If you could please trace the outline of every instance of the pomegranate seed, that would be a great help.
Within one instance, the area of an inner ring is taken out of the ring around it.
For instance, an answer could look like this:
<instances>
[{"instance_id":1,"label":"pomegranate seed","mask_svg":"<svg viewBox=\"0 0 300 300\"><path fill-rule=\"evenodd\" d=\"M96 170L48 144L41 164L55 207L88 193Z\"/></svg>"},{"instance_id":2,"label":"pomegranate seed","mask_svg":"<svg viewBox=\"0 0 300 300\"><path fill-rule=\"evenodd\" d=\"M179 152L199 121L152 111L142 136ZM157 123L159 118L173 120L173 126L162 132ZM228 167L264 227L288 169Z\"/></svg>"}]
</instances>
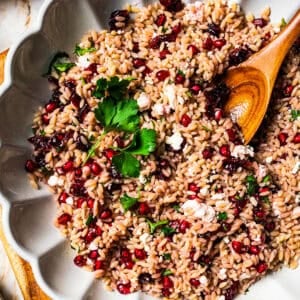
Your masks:
<instances>
[{"instance_id":1,"label":"pomegranate seed","mask_svg":"<svg viewBox=\"0 0 300 300\"><path fill-rule=\"evenodd\" d=\"M57 107L57 103L52 101L49 102L49 103L45 105L45 109L47 113L52 113Z\"/></svg>"},{"instance_id":2,"label":"pomegranate seed","mask_svg":"<svg viewBox=\"0 0 300 300\"><path fill-rule=\"evenodd\" d=\"M83 203L86 201L84 198L79 198L77 201L76 207L79 208L81 208Z\"/></svg>"},{"instance_id":3,"label":"pomegranate seed","mask_svg":"<svg viewBox=\"0 0 300 300\"><path fill-rule=\"evenodd\" d=\"M280 134L279 132L278 138L281 146L286 145L286 141L288 137L287 133L283 132L281 132Z\"/></svg>"},{"instance_id":4,"label":"pomegranate seed","mask_svg":"<svg viewBox=\"0 0 300 300\"><path fill-rule=\"evenodd\" d=\"M199 200L200 198L196 195L188 195L188 199L191 200Z\"/></svg>"},{"instance_id":5,"label":"pomegranate seed","mask_svg":"<svg viewBox=\"0 0 300 300\"><path fill-rule=\"evenodd\" d=\"M59 203L66 203L66 199L70 196L65 192L62 192L59 197L58 199Z\"/></svg>"},{"instance_id":6,"label":"pomegranate seed","mask_svg":"<svg viewBox=\"0 0 300 300\"><path fill-rule=\"evenodd\" d=\"M250 245L249 252L254 255L258 255L260 251L259 247L257 246L252 245L251 247Z\"/></svg>"},{"instance_id":7,"label":"pomegranate seed","mask_svg":"<svg viewBox=\"0 0 300 300\"><path fill-rule=\"evenodd\" d=\"M73 161L69 161L67 162L63 165L63 169L65 172L69 172L73 170L74 166Z\"/></svg>"},{"instance_id":8,"label":"pomegranate seed","mask_svg":"<svg viewBox=\"0 0 300 300\"><path fill-rule=\"evenodd\" d=\"M145 202L141 202L139 205L139 206L138 210L139 214L144 215L148 214L150 212L150 208L148 204Z\"/></svg>"},{"instance_id":9,"label":"pomegranate seed","mask_svg":"<svg viewBox=\"0 0 300 300\"><path fill-rule=\"evenodd\" d=\"M255 212L255 216L259 219L263 219L265 216L265 212L261 210L259 210Z\"/></svg>"},{"instance_id":10,"label":"pomegranate seed","mask_svg":"<svg viewBox=\"0 0 300 300\"><path fill-rule=\"evenodd\" d=\"M92 74L96 74L98 73L97 68L98 68L98 64L97 63L93 63L91 64L86 68L83 70L91 72Z\"/></svg>"},{"instance_id":11,"label":"pomegranate seed","mask_svg":"<svg viewBox=\"0 0 300 300\"><path fill-rule=\"evenodd\" d=\"M92 230L93 231L89 231L85 237L85 242L87 243L91 243L96 237L96 233Z\"/></svg>"},{"instance_id":12,"label":"pomegranate seed","mask_svg":"<svg viewBox=\"0 0 300 300\"><path fill-rule=\"evenodd\" d=\"M181 0L159 0L159 1L165 8L167 10L171 12L178 12L183 9L183 4Z\"/></svg>"},{"instance_id":13,"label":"pomegranate seed","mask_svg":"<svg viewBox=\"0 0 300 300\"><path fill-rule=\"evenodd\" d=\"M189 191L194 191L192 192L198 193L200 189L199 188L195 183L189 183L188 188Z\"/></svg>"},{"instance_id":14,"label":"pomegranate seed","mask_svg":"<svg viewBox=\"0 0 300 300\"><path fill-rule=\"evenodd\" d=\"M132 51L135 53L138 53L140 49L139 48L139 43L135 42L133 42L133 47Z\"/></svg>"},{"instance_id":15,"label":"pomegranate seed","mask_svg":"<svg viewBox=\"0 0 300 300\"><path fill-rule=\"evenodd\" d=\"M184 127L188 127L189 123L190 124L192 120L187 114L183 114L180 121L180 124L184 126Z\"/></svg>"},{"instance_id":16,"label":"pomegranate seed","mask_svg":"<svg viewBox=\"0 0 300 300\"><path fill-rule=\"evenodd\" d=\"M272 221L269 222L265 224L265 228L268 232L272 232L275 228L275 223Z\"/></svg>"},{"instance_id":17,"label":"pomegranate seed","mask_svg":"<svg viewBox=\"0 0 300 300\"><path fill-rule=\"evenodd\" d=\"M208 159L212 158L214 150L214 149L210 147L207 148L206 148L202 151L202 155L204 159Z\"/></svg>"},{"instance_id":18,"label":"pomegranate seed","mask_svg":"<svg viewBox=\"0 0 300 300\"><path fill-rule=\"evenodd\" d=\"M159 81L163 81L170 76L170 72L167 70L161 70L156 73L156 77Z\"/></svg>"},{"instance_id":19,"label":"pomegranate seed","mask_svg":"<svg viewBox=\"0 0 300 300\"><path fill-rule=\"evenodd\" d=\"M112 217L112 211L109 209L104 209L100 214L100 219L108 219Z\"/></svg>"},{"instance_id":20,"label":"pomegranate seed","mask_svg":"<svg viewBox=\"0 0 300 300\"><path fill-rule=\"evenodd\" d=\"M159 14L156 20L155 23L157 26L163 26L165 23L167 19L166 15L164 14L160 14L160 16Z\"/></svg>"},{"instance_id":21,"label":"pomegranate seed","mask_svg":"<svg viewBox=\"0 0 300 300\"><path fill-rule=\"evenodd\" d=\"M115 151L112 149L106 149L105 151L104 149L104 154L106 158L110 160L116 155L116 151Z\"/></svg>"},{"instance_id":22,"label":"pomegranate seed","mask_svg":"<svg viewBox=\"0 0 300 300\"><path fill-rule=\"evenodd\" d=\"M260 262L256 267L256 269L258 273L262 273L266 271L268 267L266 263L262 262Z\"/></svg>"},{"instance_id":23,"label":"pomegranate seed","mask_svg":"<svg viewBox=\"0 0 300 300\"><path fill-rule=\"evenodd\" d=\"M75 92L71 94L70 99L71 102L74 107L78 109L80 107L81 97L77 94Z\"/></svg>"},{"instance_id":24,"label":"pomegranate seed","mask_svg":"<svg viewBox=\"0 0 300 300\"><path fill-rule=\"evenodd\" d=\"M241 242L237 241L232 241L232 247L233 249L236 253L241 254L243 252L243 248L244 246Z\"/></svg>"},{"instance_id":25,"label":"pomegranate seed","mask_svg":"<svg viewBox=\"0 0 300 300\"><path fill-rule=\"evenodd\" d=\"M229 145L222 145L219 150L219 152L222 156L226 157L230 157L231 154Z\"/></svg>"},{"instance_id":26,"label":"pomegranate seed","mask_svg":"<svg viewBox=\"0 0 300 300\"><path fill-rule=\"evenodd\" d=\"M135 249L134 252L135 257L140 260L142 260L146 259L147 255L145 251L146 250L140 249Z\"/></svg>"},{"instance_id":27,"label":"pomegranate seed","mask_svg":"<svg viewBox=\"0 0 300 300\"><path fill-rule=\"evenodd\" d=\"M79 255L75 257L73 261L74 261L74 264L80 267L84 266L86 263L86 258L84 256L80 255Z\"/></svg>"},{"instance_id":28,"label":"pomegranate seed","mask_svg":"<svg viewBox=\"0 0 300 300\"><path fill-rule=\"evenodd\" d=\"M217 122L220 121L223 116L223 110L219 109L216 109L214 113L214 118Z\"/></svg>"},{"instance_id":29,"label":"pomegranate seed","mask_svg":"<svg viewBox=\"0 0 300 300\"><path fill-rule=\"evenodd\" d=\"M193 94L195 95L199 94L200 90L201 92L201 86L199 84L196 84L192 85L190 89Z\"/></svg>"},{"instance_id":30,"label":"pomegranate seed","mask_svg":"<svg viewBox=\"0 0 300 300\"><path fill-rule=\"evenodd\" d=\"M94 251L90 251L90 253L88 255L89 258L92 259L96 259L98 256L98 251L96 250L92 250Z\"/></svg>"},{"instance_id":31,"label":"pomegranate seed","mask_svg":"<svg viewBox=\"0 0 300 300\"><path fill-rule=\"evenodd\" d=\"M169 297L171 295L171 291L169 290L170 289L164 288L162 290L162 295L165 297Z\"/></svg>"},{"instance_id":32,"label":"pomegranate seed","mask_svg":"<svg viewBox=\"0 0 300 300\"><path fill-rule=\"evenodd\" d=\"M75 171L75 176L77 177L81 177L82 176L82 172L81 168L77 168Z\"/></svg>"},{"instance_id":33,"label":"pomegranate seed","mask_svg":"<svg viewBox=\"0 0 300 300\"><path fill-rule=\"evenodd\" d=\"M294 87L291 85L289 85L285 87L284 90L284 96L289 97L292 93Z\"/></svg>"},{"instance_id":34,"label":"pomegranate seed","mask_svg":"<svg viewBox=\"0 0 300 300\"><path fill-rule=\"evenodd\" d=\"M173 288L174 285L172 279L167 276L163 276L162 280L162 284L164 288L168 289Z\"/></svg>"},{"instance_id":35,"label":"pomegranate seed","mask_svg":"<svg viewBox=\"0 0 300 300\"><path fill-rule=\"evenodd\" d=\"M175 79L175 83L178 84L183 84L185 81L185 76L182 74L178 73L177 75L176 73Z\"/></svg>"},{"instance_id":36,"label":"pomegranate seed","mask_svg":"<svg viewBox=\"0 0 300 300\"><path fill-rule=\"evenodd\" d=\"M134 60L133 58L133 64L134 68L138 68L142 67L146 65L146 60L144 59L139 58L135 58Z\"/></svg>"},{"instance_id":37,"label":"pomegranate seed","mask_svg":"<svg viewBox=\"0 0 300 300\"><path fill-rule=\"evenodd\" d=\"M126 261L125 264L126 269L131 269L129 270L133 269L135 263L132 261Z\"/></svg>"},{"instance_id":38,"label":"pomegranate seed","mask_svg":"<svg viewBox=\"0 0 300 300\"><path fill-rule=\"evenodd\" d=\"M102 230L99 226L95 226L95 232L97 236L101 236L102 234Z\"/></svg>"},{"instance_id":39,"label":"pomegranate seed","mask_svg":"<svg viewBox=\"0 0 300 300\"><path fill-rule=\"evenodd\" d=\"M209 25L208 23L208 27L207 32L214 36L218 37L221 31L220 26L218 26L218 25L214 23L210 23Z\"/></svg>"},{"instance_id":40,"label":"pomegranate seed","mask_svg":"<svg viewBox=\"0 0 300 300\"><path fill-rule=\"evenodd\" d=\"M142 74L144 77L152 72L152 70L147 66L146 66L143 71Z\"/></svg>"},{"instance_id":41,"label":"pomegranate seed","mask_svg":"<svg viewBox=\"0 0 300 300\"><path fill-rule=\"evenodd\" d=\"M226 131L228 135L229 141L234 142L236 139L236 132L231 128L229 129L226 130Z\"/></svg>"},{"instance_id":42,"label":"pomegranate seed","mask_svg":"<svg viewBox=\"0 0 300 300\"><path fill-rule=\"evenodd\" d=\"M176 35L176 36L181 32L182 28L181 23L179 23L172 28L172 33Z\"/></svg>"},{"instance_id":43,"label":"pomegranate seed","mask_svg":"<svg viewBox=\"0 0 300 300\"><path fill-rule=\"evenodd\" d=\"M191 225L188 221L184 220L181 220L180 223L179 228L179 232L181 233L185 233L187 229L189 229Z\"/></svg>"},{"instance_id":44,"label":"pomegranate seed","mask_svg":"<svg viewBox=\"0 0 300 300\"><path fill-rule=\"evenodd\" d=\"M121 283L117 284L117 289L119 293L124 294L128 294L132 291L130 291L131 285L130 283L122 284L124 283Z\"/></svg>"},{"instance_id":45,"label":"pomegranate seed","mask_svg":"<svg viewBox=\"0 0 300 300\"><path fill-rule=\"evenodd\" d=\"M25 170L30 173L33 173L37 168L37 164L32 160L27 160L25 164Z\"/></svg>"},{"instance_id":46,"label":"pomegranate seed","mask_svg":"<svg viewBox=\"0 0 300 300\"><path fill-rule=\"evenodd\" d=\"M215 48L220 49L226 44L226 40L224 39L218 39L214 41L213 40L213 44Z\"/></svg>"},{"instance_id":47,"label":"pomegranate seed","mask_svg":"<svg viewBox=\"0 0 300 300\"><path fill-rule=\"evenodd\" d=\"M237 65L241 63L246 60L251 53L249 49L248 48L240 47L241 48L236 48L232 51L230 52L229 57L229 64L230 66Z\"/></svg>"},{"instance_id":48,"label":"pomegranate seed","mask_svg":"<svg viewBox=\"0 0 300 300\"><path fill-rule=\"evenodd\" d=\"M189 281L192 286L196 287L200 286L200 281L198 279L192 278L193 279L189 279L191 280Z\"/></svg>"},{"instance_id":49,"label":"pomegranate seed","mask_svg":"<svg viewBox=\"0 0 300 300\"><path fill-rule=\"evenodd\" d=\"M152 39L149 44L149 47L152 49L159 49L161 44L163 41L162 36L157 36L153 38Z\"/></svg>"},{"instance_id":50,"label":"pomegranate seed","mask_svg":"<svg viewBox=\"0 0 300 300\"><path fill-rule=\"evenodd\" d=\"M199 53L200 52L198 48L194 45L190 44L192 45L189 45L187 49L190 50L191 50L193 56Z\"/></svg>"},{"instance_id":51,"label":"pomegranate seed","mask_svg":"<svg viewBox=\"0 0 300 300\"><path fill-rule=\"evenodd\" d=\"M66 225L67 223L71 221L72 217L72 216L66 213L62 214L62 215L58 217L57 222L58 220L58 224L62 225Z\"/></svg>"},{"instance_id":52,"label":"pomegranate seed","mask_svg":"<svg viewBox=\"0 0 300 300\"><path fill-rule=\"evenodd\" d=\"M121 248L120 255L122 262L124 262L132 260L131 254L129 250L127 248L123 248L122 250Z\"/></svg>"},{"instance_id":53,"label":"pomegranate seed","mask_svg":"<svg viewBox=\"0 0 300 300\"><path fill-rule=\"evenodd\" d=\"M239 283L238 281L234 281L232 285L227 289L225 291L225 300L231 300L235 299L236 295L237 296L239 292Z\"/></svg>"},{"instance_id":54,"label":"pomegranate seed","mask_svg":"<svg viewBox=\"0 0 300 300\"><path fill-rule=\"evenodd\" d=\"M93 209L94 205L94 200L91 198L90 197L87 201L87 204L88 208Z\"/></svg>"},{"instance_id":55,"label":"pomegranate seed","mask_svg":"<svg viewBox=\"0 0 300 300\"><path fill-rule=\"evenodd\" d=\"M98 261L95 261L94 268L94 270L99 270L104 268L104 262L100 260L96 260Z\"/></svg>"},{"instance_id":56,"label":"pomegranate seed","mask_svg":"<svg viewBox=\"0 0 300 300\"><path fill-rule=\"evenodd\" d=\"M91 170L93 174L97 176L98 175L101 173L102 169L98 163L94 162L93 162L91 166Z\"/></svg>"},{"instance_id":57,"label":"pomegranate seed","mask_svg":"<svg viewBox=\"0 0 300 300\"><path fill-rule=\"evenodd\" d=\"M171 52L166 48L164 49L161 51L160 51L159 55L160 59L165 59L168 54L171 54Z\"/></svg>"},{"instance_id":58,"label":"pomegranate seed","mask_svg":"<svg viewBox=\"0 0 300 300\"><path fill-rule=\"evenodd\" d=\"M43 113L41 117L42 119L42 123L46 125L48 125L50 120L50 118L48 114L44 113L44 115Z\"/></svg>"},{"instance_id":59,"label":"pomegranate seed","mask_svg":"<svg viewBox=\"0 0 300 300\"><path fill-rule=\"evenodd\" d=\"M257 18L253 20L253 24L256 26L261 27L261 28L267 25L267 21L265 19L261 18Z\"/></svg>"},{"instance_id":60,"label":"pomegranate seed","mask_svg":"<svg viewBox=\"0 0 300 300\"><path fill-rule=\"evenodd\" d=\"M211 50L213 46L213 40L209 37L204 40L202 45L203 49L207 50Z\"/></svg>"},{"instance_id":61,"label":"pomegranate seed","mask_svg":"<svg viewBox=\"0 0 300 300\"><path fill-rule=\"evenodd\" d=\"M260 189L259 187L259 192L260 194L265 193L270 191L269 187L261 187Z\"/></svg>"},{"instance_id":62,"label":"pomegranate seed","mask_svg":"<svg viewBox=\"0 0 300 300\"><path fill-rule=\"evenodd\" d=\"M300 133L296 133L296 134L293 138L292 142L296 144L300 143Z\"/></svg>"}]
</instances>

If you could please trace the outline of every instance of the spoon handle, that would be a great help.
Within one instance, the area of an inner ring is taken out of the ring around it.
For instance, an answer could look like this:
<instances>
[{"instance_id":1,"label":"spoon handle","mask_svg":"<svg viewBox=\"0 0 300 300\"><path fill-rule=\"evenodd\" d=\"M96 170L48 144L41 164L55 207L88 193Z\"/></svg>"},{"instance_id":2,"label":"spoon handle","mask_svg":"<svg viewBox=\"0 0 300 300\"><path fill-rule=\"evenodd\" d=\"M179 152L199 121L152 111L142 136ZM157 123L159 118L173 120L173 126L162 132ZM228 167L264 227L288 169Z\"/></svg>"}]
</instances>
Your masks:
<instances>
[{"instance_id":1,"label":"spoon handle","mask_svg":"<svg viewBox=\"0 0 300 300\"><path fill-rule=\"evenodd\" d=\"M259 69L269 78L271 86L273 85L275 81L280 67L286 55L293 44L297 39L300 35L300 8L294 16L289 23L285 27L279 35L269 44L247 61L244 65L250 65Z\"/></svg>"}]
</instances>

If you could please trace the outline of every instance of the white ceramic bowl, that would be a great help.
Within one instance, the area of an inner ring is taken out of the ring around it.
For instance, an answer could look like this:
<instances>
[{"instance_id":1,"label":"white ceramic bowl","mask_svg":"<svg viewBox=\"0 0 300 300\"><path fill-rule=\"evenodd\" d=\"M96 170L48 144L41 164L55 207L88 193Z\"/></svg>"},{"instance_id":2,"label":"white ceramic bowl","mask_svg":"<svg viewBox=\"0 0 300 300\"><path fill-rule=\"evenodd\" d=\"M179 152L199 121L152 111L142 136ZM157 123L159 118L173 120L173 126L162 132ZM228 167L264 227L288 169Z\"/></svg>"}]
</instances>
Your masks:
<instances>
[{"instance_id":1,"label":"white ceramic bowl","mask_svg":"<svg viewBox=\"0 0 300 300\"><path fill-rule=\"evenodd\" d=\"M129 2L145 5L151 1L83 0L46 0L41 9L39 17L34 28L10 49L5 70L6 80L0 91L0 199L3 206L3 213L4 229L9 242L18 253L31 264L36 278L41 287L51 298L60 300L93 299L151 299L150 297L138 294L124 296L114 293L105 292L101 284L93 279L92 275L74 266L72 259L72 252L68 243L52 225L55 214L55 205L46 189L34 191L29 184L24 169L24 163L31 151L27 138L31 133L31 124L34 113L38 107L47 101L49 96L48 83L41 76L47 68L50 57L59 50L71 53L74 46L85 32L91 29L99 30L106 26L110 12ZM300 291L297 278L300 274L300 268L296 271L284 270L263 280L250 289L250 293L240 298L246 300L254 299L291 300L300 298ZM286 1L286 5L280 0L245 0L240 2L245 10L257 13L269 4L273 7L272 19L277 22L283 17L287 19L299 8L300 4L299 0L292 0Z\"/></svg>"}]
</instances>

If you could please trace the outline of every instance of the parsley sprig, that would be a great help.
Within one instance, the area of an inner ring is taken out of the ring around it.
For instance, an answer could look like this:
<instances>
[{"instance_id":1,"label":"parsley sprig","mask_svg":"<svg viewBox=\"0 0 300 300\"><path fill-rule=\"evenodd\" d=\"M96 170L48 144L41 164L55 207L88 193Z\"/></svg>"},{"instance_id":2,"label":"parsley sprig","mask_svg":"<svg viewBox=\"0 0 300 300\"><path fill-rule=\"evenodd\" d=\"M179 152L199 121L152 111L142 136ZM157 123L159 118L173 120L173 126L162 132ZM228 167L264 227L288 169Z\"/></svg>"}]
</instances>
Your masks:
<instances>
[{"instance_id":1,"label":"parsley sprig","mask_svg":"<svg viewBox=\"0 0 300 300\"><path fill-rule=\"evenodd\" d=\"M75 46L74 53L75 54L78 56L82 56L88 53L95 52L96 50L96 48L94 47L84 48L80 47L78 44Z\"/></svg>"},{"instance_id":2,"label":"parsley sprig","mask_svg":"<svg viewBox=\"0 0 300 300\"><path fill-rule=\"evenodd\" d=\"M138 202L138 198L131 197L126 194L124 194L120 199L121 204L125 212L126 212L135 206Z\"/></svg>"},{"instance_id":3,"label":"parsley sprig","mask_svg":"<svg viewBox=\"0 0 300 300\"><path fill-rule=\"evenodd\" d=\"M300 117L300 110L291 110L291 120L294 121Z\"/></svg>"},{"instance_id":4,"label":"parsley sprig","mask_svg":"<svg viewBox=\"0 0 300 300\"><path fill-rule=\"evenodd\" d=\"M46 75L51 75L55 77L58 77L62 74L60 73L66 72L75 65L70 59L68 54L64 52L59 52L55 54L49 65L48 71Z\"/></svg>"}]
</instances>

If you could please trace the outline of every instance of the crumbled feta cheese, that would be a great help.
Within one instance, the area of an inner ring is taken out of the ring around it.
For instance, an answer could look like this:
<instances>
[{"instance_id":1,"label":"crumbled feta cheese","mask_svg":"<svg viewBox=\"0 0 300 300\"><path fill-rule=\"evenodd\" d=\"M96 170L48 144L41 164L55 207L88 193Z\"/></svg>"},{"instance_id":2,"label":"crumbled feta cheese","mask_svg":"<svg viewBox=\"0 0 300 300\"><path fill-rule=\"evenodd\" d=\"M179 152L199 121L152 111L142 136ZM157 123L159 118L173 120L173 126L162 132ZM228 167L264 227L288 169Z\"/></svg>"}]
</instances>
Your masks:
<instances>
[{"instance_id":1,"label":"crumbled feta cheese","mask_svg":"<svg viewBox=\"0 0 300 300\"><path fill-rule=\"evenodd\" d=\"M200 189L200 194L204 196L208 195L209 190L208 187L204 187Z\"/></svg>"},{"instance_id":2,"label":"crumbled feta cheese","mask_svg":"<svg viewBox=\"0 0 300 300\"><path fill-rule=\"evenodd\" d=\"M56 186L58 184L58 180L59 178L57 176L53 175L48 179L48 185L51 186Z\"/></svg>"},{"instance_id":3,"label":"crumbled feta cheese","mask_svg":"<svg viewBox=\"0 0 300 300\"><path fill-rule=\"evenodd\" d=\"M227 270L224 268L223 268L219 270L219 272L218 276L221 280L225 280L227 277Z\"/></svg>"},{"instance_id":4,"label":"crumbled feta cheese","mask_svg":"<svg viewBox=\"0 0 300 300\"><path fill-rule=\"evenodd\" d=\"M98 248L98 247L95 243L91 242L88 248L89 250L94 251L92 250L97 250Z\"/></svg>"},{"instance_id":5,"label":"crumbled feta cheese","mask_svg":"<svg viewBox=\"0 0 300 300\"><path fill-rule=\"evenodd\" d=\"M90 55L88 54L80 56L78 58L77 64L76 62L77 66L78 66L83 69L87 68L91 64L90 59Z\"/></svg>"},{"instance_id":6,"label":"crumbled feta cheese","mask_svg":"<svg viewBox=\"0 0 300 300\"><path fill-rule=\"evenodd\" d=\"M139 239L140 239L140 240L143 244L144 248L146 251L150 251L150 247L149 247L148 243L151 237L150 235L151 234L145 233L141 235Z\"/></svg>"},{"instance_id":7,"label":"crumbled feta cheese","mask_svg":"<svg viewBox=\"0 0 300 300\"><path fill-rule=\"evenodd\" d=\"M258 176L262 178L266 176L267 174L267 170L266 166L259 164L258 169Z\"/></svg>"},{"instance_id":8,"label":"crumbled feta cheese","mask_svg":"<svg viewBox=\"0 0 300 300\"><path fill-rule=\"evenodd\" d=\"M157 103L153 106L152 110L155 115L163 116L165 112L165 109L163 104Z\"/></svg>"},{"instance_id":9,"label":"crumbled feta cheese","mask_svg":"<svg viewBox=\"0 0 300 300\"><path fill-rule=\"evenodd\" d=\"M200 283L205 286L208 284L208 280L206 276L202 275L199 279Z\"/></svg>"},{"instance_id":10,"label":"crumbled feta cheese","mask_svg":"<svg viewBox=\"0 0 300 300\"><path fill-rule=\"evenodd\" d=\"M251 276L251 275L246 273L242 273L240 276L240 280L244 280L250 278Z\"/></svg>"},{"instance_id":11,"label":"crumbled feta cheese","mask_svg":"<svg viewBox=\"0 0 300 300\"><path fill-rule=\"evenodd\" d=\"M202 219L203 221L210 222L214 219L215 215L215 211L212 207L202 203L200 203L195 200L187 200L182 206L182 208L184 212L185 215L195 215L193 216Z\"/></svg>"},{"instance_id":12,"label":"crumbled feta cheese","mask_svg":"<svg viewBox=\"0 0 300 300\"><path fill-rule=\"evenodd\" d=\"M151 100L149 96L145 93L143 93L145 92L141 93L137 100L137 103L140 111L143 111L149 109L151 105Z\"/></svg>"},{"instance_id":13,"label":"crumbled feta cheese","mask_svg":"<svg viewBox=\"0 0 300 300\"><path fill-rule=\"evenodd\" d=\"M163 90L164 94L167 98L169 102L170 107L175 110L177 98L176 95L176 90L175 85L166 85Z\"/></svg>"},{"instance_id":14,"label":"crumbled feta cheese","mask_svg":"<svg viewBox=\"0 0 300 300\"><path fill-rule=\"evenodd\" d=\"M292 170L292 174L297 174L300 169L300 161L297 161L294 166Z\"/></svg>"},{"instance_id":15,"label":"crumbled feta cheese","mask_svg":"<svg viewBox=\"0 0 300 300\"><path fill-rule=\"evenodd\" d=\"M181 146L184 140L182 136L179 132L174 132L172 136L166 138L166 143L170 145L173 149L177 151L181 149Z\"/></svg>"},{"instance_id":16,"label":"crumbled feta cheese","mask_svg":"<svg viewBox=\"0 0 300 300\"><path fill-rule=\"evenodd\" d=\"M141 184L145 184L147 182L147 178L145 176L141 175L139 176L139 180Z\"/></svg>"},{"instance_id":17,"label":"crumbled feta cheese","mask_svg":"<svg viewBox=\"0 0 300 300\"><path fill-rule=\"evenodd\" d=\"M223 240L227 245L230 241L229 238L227 236L223 238Z\"/></svg>"},{"instance_id":18,"label":"crumbled feta cheese","mask_svg":"<svg viewBox=\"0 0 300 300\"><path fill-rule=\"evenodd\" d=\"M236 158L244 159L248 157L248 156L253 157L254 155L254 151L253 147L249 146L238 145L236 146L235 146L232 152L232 156Z\"/></svg>"},{"instance_id":19,"label":"crumbled feta cheese","mask_svg":"<svg viewBox=\"0 0 300 300\"><path fill-rule=\"evenodd\" d=\"M59 178L57 182L58 187L59 186L63 186L64 184L64 179L63 178Z\"/></svg>"},{"instance_id":20,"label":"crumbled feta cheese","mask_svg":"<svg viewBox=\"0 0 300 300\"><path fill-rule=\"evenodd\" d=\"M87 265L93 265L94 264L93 260L92 260L89 258L87 258L87 262L86 260Z\"/></svg>"},{"instance_id":21,"label":"crumbled feta cheese","mask_svg":"<svg viewBox=\"0 0 300 300\"><path fill-rule=\"evenodd\" d=\"M225 198L225 194L223 193L217 193L213 195L212 195L211 199L214 200L223 200Z\"/></svg>"},{"instance_id":22,"label":"crumbled feta cheese","mask_svg":"<svg viewBox=\"0 0 300 300\"><path fill-rule=\"evenodd\" d=\"M183 209L185 214L189 214L190 213L195 214L195 213L200 207L200 203L195 200L188 200L182 205L182 209Z\"/></svg>"},{"instance_id":23,"label":"crumbled feta cheese","mask_svg":"<svg viewBox=\"0 0 300 300\"><path fill-rule=\"evenodd\" d=\"M273 158L274 157L270 156L265 159L266 163L270 164L273 160Z\"/></svg>"},{"instance_id":24,"label":"crumbled feta cheese","mask_svg":"<svg viewBox=\"0 0 300 300\"><path fill-rule=\"evenodd\" d=\"M214 207L208 206L206 212L206 214L204 218L204 221L208 222L212 222L215 217L215 210L212 208Z\"/></svg>"},{"instance_id":25,"label":"crumbled feta cheese","mask_svg":"<svg viewBox=\"0 0 300 300\"><path fill-rule=\"evenodd\" d=\"M73 205L74 201L72 197L69 197L66 199L66 203L70 205Z\"/></svg>"},{"instance_id":26,"label":"crumbled feta cheese","mask_svg":"<svg viewBox=\"0 0 300 300\"><path fill-rule=\"evenodd\" d=\"M178 98L178 103L182 105L186 102L185 101L183 97L179 96L178 96L177 100Z\"/></svg>"},{"instance_id":27,"label":"crumbled feta cheese","mask_svg":"<svg viewBox=\"0 0 300 300\"><path fill-rule=\"evenodd\" d=\"M254 198L256 197L250 197L250 201L253 206L257 206L258 203L256 199Z\"/></svg>"}]
</instances>

